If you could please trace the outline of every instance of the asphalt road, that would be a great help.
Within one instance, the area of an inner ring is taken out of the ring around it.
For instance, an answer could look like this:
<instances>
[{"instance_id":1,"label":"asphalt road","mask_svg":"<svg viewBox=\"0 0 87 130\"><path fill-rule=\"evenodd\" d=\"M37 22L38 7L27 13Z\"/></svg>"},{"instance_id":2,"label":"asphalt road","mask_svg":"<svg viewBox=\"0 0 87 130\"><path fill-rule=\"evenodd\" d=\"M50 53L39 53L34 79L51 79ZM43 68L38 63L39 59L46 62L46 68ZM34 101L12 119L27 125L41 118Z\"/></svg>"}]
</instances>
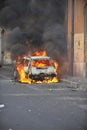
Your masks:
<instances>
[{"instance_id":1,"label":"asphalt road","mask_svg":"<svg viewBox=\"0 0 87 130\"><path fill-rule=\"evenodd\" d=\"M0 130L87 130L87 92L85 91L76 90L72 88L70 88L65 85L61 83L41 84L24 84L17 82L13 81L11 75L6 71L1 70L0 73Z\"/></svg>"}]
</instances>

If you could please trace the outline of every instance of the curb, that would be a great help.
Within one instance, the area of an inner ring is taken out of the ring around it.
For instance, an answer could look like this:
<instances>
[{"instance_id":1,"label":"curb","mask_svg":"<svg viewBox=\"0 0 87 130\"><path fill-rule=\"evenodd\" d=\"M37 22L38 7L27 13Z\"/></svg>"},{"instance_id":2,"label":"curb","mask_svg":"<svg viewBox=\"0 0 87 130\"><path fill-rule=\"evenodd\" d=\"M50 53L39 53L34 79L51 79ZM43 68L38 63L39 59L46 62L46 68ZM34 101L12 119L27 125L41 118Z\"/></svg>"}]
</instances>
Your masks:
<instances>
[{"instance_id":1,"label":"curb","mask_svg":"<svg viewBox=\"0 0 87 130\"><path fill-rule=\"evenodd\" d=\"M68 79L62 79L60 80L63 84L64 82L68 87L72 87L79 90L83 90L87 91L87 83L84 83L80 81L75 81Z\"/></svg>"}]
</instances>

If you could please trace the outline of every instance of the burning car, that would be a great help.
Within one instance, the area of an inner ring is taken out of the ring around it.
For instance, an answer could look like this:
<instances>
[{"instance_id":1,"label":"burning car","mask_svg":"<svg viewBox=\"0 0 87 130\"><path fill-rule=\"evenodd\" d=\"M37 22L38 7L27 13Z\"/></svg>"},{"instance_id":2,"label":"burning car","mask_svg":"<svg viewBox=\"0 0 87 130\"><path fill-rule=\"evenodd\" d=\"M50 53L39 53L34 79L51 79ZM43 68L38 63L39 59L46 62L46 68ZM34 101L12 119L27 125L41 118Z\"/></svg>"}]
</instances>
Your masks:
<instances>
[{"instance_id":1,"label":"burning car","mask_svg":"<svg viewBox=\"0 0 87 130\"><path fill-rule=\"evenodd\" d=\"M40 81L45 81L50 82L48 81L53 81L54 78L56 82L58 81L57 78L57 73L55 67L54 61L48 56L32 56L30 57L23 57L20 61L19 63L19 60L16 64L16 69L14 71L14 75L15 79L16 79L22 82L28 82L28 83Z\"/></svg>"}]
</instances>

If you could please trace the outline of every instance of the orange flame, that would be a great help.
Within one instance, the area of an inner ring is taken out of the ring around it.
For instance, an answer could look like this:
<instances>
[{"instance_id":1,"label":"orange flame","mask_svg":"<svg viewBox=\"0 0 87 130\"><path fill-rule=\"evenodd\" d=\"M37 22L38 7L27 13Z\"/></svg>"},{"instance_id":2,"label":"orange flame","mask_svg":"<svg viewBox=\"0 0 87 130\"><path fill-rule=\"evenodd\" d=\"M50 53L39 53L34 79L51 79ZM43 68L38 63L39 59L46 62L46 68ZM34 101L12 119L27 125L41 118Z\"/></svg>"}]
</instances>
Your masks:
<instances>
[{"instance_id":1,"label":"orange flame","mask_svg":"<svg viewBox=\"0 0 87 130\"><path fill-rule=\"evenodd\" d=\"M29 83L31 83L31 79L27 78L26 77L23 67L22 63L21 62L21 58L22 57L18 56L18 60L17 61L16 66L18 73L18 78L20 82Z\"/></svg>"},{"instance_id":2,"label":"orange flame","mask_svg":"<svg viewBox=\"0 0 87 130\"><path fill-rule=\"evenodd\" d=\"M58 82L58 78L56 77L48 79L50 78L47 78L42 81L35 81L30 78L27 78L23 68L23 66L21 62L22 57L18 56L18 59L16 64L17 72L18 70L19 80L20 82L29 83L35 82L36 83L40 83L44 82L45 83ZM48 60L43 61L45 60L35 60L34 62L33 60L32 66L36 67L47 66L45 65L52 66L52 63ZM43 51L37 51L33 53L33 56L46 56L46 51L45 50ZM56 61L54 61L55 71L57 74L58 66L58 62Z\"/></svg>"},{"instance_id":3,"label":"orange flame","mask_svg":"<svg viewBox=\"0 0 87 130\"><path fill-rule=\"evenodd\" d=\"M46 56L47 54L46 55L46 50L42 50L44 51L35 51L33 54L33 56Z\"/></svg>"}]
</instances>

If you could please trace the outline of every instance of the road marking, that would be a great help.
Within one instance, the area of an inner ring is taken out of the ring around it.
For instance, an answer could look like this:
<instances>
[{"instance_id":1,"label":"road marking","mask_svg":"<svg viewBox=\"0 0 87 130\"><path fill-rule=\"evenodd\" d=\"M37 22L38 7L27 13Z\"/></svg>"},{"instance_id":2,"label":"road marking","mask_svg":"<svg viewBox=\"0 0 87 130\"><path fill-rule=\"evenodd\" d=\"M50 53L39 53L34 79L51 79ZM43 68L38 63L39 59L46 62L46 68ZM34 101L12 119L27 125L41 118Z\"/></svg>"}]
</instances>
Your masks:
<instances>
[{"instance_id":1,"label":"road marking","mask_svg":"<svg viewBox=\"0 0 87 130\"><path fill-rule=\"evenodd\" d=\"M60 100L81 100L79 101L86 100L87 102L87 98L81 97L83 98L79 97L68 97L70 96L64 97L58 97L58 95L54 94L32 94L20 93L16 94L18 93L14 93L12 94L0 94L0 96L15 96L19 97L24 96L52 96L56 97Z\"/></svg>"},{"instance_id":2,"label":"road marking","mask_svg":"<svg viewBox=\"0 0 87 130\"><path fill-rule=\"evenodd\" d=\"M65 90L63 91L67 90L71 90L68 88L48 88L49 91L58 91Z\"/></svg>"}]
</instances>

